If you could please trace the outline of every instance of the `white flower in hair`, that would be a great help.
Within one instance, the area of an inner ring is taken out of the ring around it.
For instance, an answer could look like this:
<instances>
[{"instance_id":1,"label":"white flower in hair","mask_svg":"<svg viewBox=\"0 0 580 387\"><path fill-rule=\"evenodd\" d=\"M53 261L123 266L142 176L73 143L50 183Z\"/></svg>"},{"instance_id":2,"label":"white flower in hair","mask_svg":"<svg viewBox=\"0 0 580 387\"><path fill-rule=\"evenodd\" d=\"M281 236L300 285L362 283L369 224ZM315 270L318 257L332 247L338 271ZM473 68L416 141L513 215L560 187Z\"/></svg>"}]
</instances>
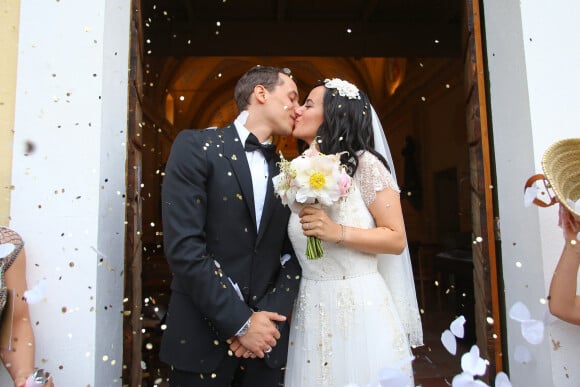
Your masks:
<instances>
[{"instance_id":1,"label":"white flower in hair","mask_svg":"<svg viewBox=\"0 0 580 387\"><path fill-rule=\"evenodd\" d=\"M331 89L336 89L340 95L349 99L361 99L360 95L359 90L356 86L349 82L338 78L331 79L325 79L324 82L325 87Z\"/></svg>"}]
</instances>

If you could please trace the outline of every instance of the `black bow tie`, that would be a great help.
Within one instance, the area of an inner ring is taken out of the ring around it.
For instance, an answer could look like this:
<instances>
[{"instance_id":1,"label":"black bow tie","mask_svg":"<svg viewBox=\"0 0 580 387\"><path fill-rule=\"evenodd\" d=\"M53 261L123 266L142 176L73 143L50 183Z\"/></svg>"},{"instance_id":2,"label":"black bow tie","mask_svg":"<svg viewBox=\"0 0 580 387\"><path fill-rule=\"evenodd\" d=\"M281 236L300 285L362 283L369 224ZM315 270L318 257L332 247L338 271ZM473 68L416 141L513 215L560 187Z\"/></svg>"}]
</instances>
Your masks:
<instances>
[{"instance_id":1,"label":"black bow tie","mask_svg":"<svg viewBox=\"0 0 580 387\"><path fill-rule=\"evenodd\" d=\"M254 134L250 133L246 140L244 149L248 152L252 152L256 150L260 150L264 156L267 161L270 161L275 154L276 146L272 144L261 144L257 138Z\"/></svg>"}]
</instances>

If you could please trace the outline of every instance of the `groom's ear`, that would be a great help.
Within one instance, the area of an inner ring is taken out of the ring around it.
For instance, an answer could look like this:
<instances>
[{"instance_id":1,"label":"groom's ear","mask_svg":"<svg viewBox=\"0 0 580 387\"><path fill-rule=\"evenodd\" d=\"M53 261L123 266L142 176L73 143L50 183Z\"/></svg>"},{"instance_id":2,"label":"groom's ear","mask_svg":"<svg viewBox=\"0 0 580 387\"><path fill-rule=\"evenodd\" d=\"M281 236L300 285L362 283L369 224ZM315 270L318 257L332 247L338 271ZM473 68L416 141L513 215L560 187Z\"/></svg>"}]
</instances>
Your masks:
<instances>
[{"instance_id":1,"label":"groom's ear","mask_svg":"<svg viewBox=\"0 0 580 387\"><path fill-rule=\"evenodd\" d=\"M265 103L267 99L267 96L268 92L264 86L262 85L256 85L254 88L253 93L254 97L255 97L257 102L261 104Z\"/></svg>"}]
</instances>

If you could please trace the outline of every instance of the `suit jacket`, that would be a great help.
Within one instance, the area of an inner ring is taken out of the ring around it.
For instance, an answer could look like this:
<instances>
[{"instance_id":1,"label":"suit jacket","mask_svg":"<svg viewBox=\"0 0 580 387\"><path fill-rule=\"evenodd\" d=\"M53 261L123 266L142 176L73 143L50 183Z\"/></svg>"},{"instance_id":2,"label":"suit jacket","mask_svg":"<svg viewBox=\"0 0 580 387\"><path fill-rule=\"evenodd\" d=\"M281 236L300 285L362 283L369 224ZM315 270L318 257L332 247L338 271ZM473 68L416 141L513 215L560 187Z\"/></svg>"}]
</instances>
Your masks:
<instances>
[{"instance_id":1,"label":"suit jacket","mask_svg":"<svg viewBox=\"0 0 580 387\"><path fill-rule=\"evenodd\" d=\"M235 335L255 310L267 310L290 316L299 285L300 269L287 235L289 212L274 195L273 186L269 181L259 230L257 232L251 176L246 156L234 124L224 128L181 131L174 141L166 168L162 191L162 211L165 255L174 274L171 286L172 291L160 353L161 360L182 370L200 373L215 370L227 354L229 347L225 340ZM288 322L278 324L282 336L265 361L271 367L285 366L288 342ZM278 173L274 158L269 163L269 179ZM288 252L292 258L282 267L279 257ZM231 283L237 283L243 296L242 301Z\"/></svg>"}]
</instances>

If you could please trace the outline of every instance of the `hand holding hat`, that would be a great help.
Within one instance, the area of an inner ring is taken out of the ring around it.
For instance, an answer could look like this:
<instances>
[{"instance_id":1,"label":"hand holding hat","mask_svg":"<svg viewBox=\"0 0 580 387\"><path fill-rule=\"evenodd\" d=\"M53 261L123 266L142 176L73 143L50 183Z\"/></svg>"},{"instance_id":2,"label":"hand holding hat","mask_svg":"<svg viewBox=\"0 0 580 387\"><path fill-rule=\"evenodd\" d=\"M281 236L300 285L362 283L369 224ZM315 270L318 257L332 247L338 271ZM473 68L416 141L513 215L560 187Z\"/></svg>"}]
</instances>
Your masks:
<instances>
[{"instance_id":1,"label":"hand holding hat","mask_svg":"<svg viewBox=\"0 0 580 387\"><path fill-rule=\"evenodd\" d=\"M558 202L574 215L580 218L580 138L567 138L559 141L551 145L545 152L542 159L542 167L544 171L544 175L540 174L530 177L526 183L525 189L530 188L537 180L544 180L550 200L545 202L535 198L532 202L537 205L544 207L550 206Z\"/></svg>"}]
</instances>

